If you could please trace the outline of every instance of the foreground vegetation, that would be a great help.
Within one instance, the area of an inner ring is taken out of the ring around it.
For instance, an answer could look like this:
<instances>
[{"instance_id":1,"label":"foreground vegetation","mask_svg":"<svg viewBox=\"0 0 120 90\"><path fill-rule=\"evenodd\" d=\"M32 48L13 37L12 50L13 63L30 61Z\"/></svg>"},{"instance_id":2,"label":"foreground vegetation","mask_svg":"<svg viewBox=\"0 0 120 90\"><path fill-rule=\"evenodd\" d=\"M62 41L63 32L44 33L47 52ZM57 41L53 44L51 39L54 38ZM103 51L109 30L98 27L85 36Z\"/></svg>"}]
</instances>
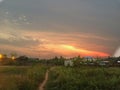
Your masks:
<instances>
[{"instance_id":1,"label":"foreground vegetation","mask_svg":"<svg viewBox=\"0 0 120 90\"><path fill-rule=\"evenodd\" d=\"M120 68L119 70L120 64L120 57L112 57L102 58L98 58L91 60L89 60L79 56L74 58L67 59L61 56L62 57L57 57L50 59L46 59L40 60L37 58L30 58L26 56L20 56L16 58L13 55L11 58L6 56L7 55L1 55L0 58L0 90L38 90L38 87L40 83L44 80L46 71L49 67L53 67L50 70L49 75L49 79L45 88L47 90L120 90ZM66 60L70 61L67 66L65 64ZM72 67L67 67L68 66L70 66L70 62L74 62L73 63Z\"/></svg>"},{"instance_id":2,"label":"foreground vegetation","mask_svg":"<svg viewBox=\"0 0 120 90\"><path fill-rule=\"evenodd\" d=\"M38 89L38 85L44 80L44 76L47 69L47 67L46 66L36 65L34 66L0 66L0 90L36 90Z\"/></svg>"},{"instance_id":3,"label":"foreground vegetation","mask_svg":"<svg viewBox=\"0 0 120 90\"><path fill-rule=\"evenodd\" d=\"M49 75L49 79L46 87L46 90L120 90L120 69L116 67L102 68L104 67L90 67L85 66L78 68L62 67L57 67L50 71Z\"/></svg>"}]
</instances>

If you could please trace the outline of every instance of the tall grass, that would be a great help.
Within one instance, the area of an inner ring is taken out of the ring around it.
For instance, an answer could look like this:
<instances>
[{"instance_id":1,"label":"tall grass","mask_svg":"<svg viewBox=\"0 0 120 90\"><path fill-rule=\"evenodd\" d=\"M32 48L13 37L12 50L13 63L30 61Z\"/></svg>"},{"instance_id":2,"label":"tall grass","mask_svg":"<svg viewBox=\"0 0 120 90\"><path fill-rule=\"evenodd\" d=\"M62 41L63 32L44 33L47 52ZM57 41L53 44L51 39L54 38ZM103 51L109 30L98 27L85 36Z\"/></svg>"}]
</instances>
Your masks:
<instances>
[{"instance_id":1,"label":"tall grass","mask_svg":"<svg viewBox=\"0 0 120 90\"><path fill-rule=\"evenodd\" d=\"M49 80L46 87L46 90L120 90L120 69L118 68L108 68L94 67L88 68L90 67L73 68L65 67L57 67L50 71L50 73Z\"/></svg>"},{"instance_id":2,"label":"tall grass","mask_svg":"<svg viewBox=\"0 0 120 90\"><path fill-rule=\"evenodd\" d=\"M38 85L44 80L44 76L47 69L47 67L46 66L36 65L37 66L22 67L16 66L0 67L0 90L36 90L38 89Z\"/></svg>"}]
</instances>

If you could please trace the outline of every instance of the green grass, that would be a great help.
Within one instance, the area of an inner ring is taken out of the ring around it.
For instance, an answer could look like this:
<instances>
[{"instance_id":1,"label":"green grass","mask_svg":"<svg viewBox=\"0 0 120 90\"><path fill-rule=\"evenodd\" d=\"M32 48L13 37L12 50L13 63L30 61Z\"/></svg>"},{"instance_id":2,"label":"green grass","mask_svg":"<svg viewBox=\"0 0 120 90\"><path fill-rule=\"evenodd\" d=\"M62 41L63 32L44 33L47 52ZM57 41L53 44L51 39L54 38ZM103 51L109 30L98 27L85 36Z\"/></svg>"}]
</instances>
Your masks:
<instances>
[{"instance_id":1,"label":"green grass","mask_svg":"<svg viewBox=\"0 0 120 90\"><path fill-rule=\"evenodd\" d=\"M107 68L101 67L90 67L84 66L79 68L75 67L69 67L57 66L50 70L49 75L49 79L46 86L46 90L120 90L120 68L116 67L111 67ZM0 66L0 90L38 90L38 86L44 79L45 73L48 68L47 66L39 65L36 65L32 66Z\"/></svg>"},{"instance_id":2,"label":"green grass","mask_svg":"<svg viewBox=\"0 0 120 90\"><path fill-rule=\"evenodd\" d=\"M46 87L46 90L120 90L120 68L114 67L107 68L97 67L89 67L85 66L87 67L74 68L66 67L57 67L50 71L49 75L49 79Z\"/></svg>"},{"instance_id":3,"label":"green grass","mask_svg":"<svg viewBox=\"0 0 120 90\"><path fill-rule=\"evenodd\" d=\"M44 80L44 76L47 69L47 67L45 66L38 65L34 66L6 66L0 67L0 90L36 90L38 89L38 85Z\"/></svg>"}]
</instances>

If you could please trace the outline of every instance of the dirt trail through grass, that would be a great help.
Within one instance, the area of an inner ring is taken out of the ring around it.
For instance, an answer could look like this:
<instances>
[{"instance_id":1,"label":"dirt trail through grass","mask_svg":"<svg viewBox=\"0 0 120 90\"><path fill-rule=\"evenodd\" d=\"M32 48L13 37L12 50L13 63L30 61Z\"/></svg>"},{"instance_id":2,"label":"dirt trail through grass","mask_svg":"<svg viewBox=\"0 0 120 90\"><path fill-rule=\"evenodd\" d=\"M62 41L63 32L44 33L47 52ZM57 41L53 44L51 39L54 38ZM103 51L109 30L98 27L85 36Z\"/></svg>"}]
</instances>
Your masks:
<instances>
[{"instance_id":1,"label":"dirt trail through grass","mask_svg":"<svg viewBox=\"0 0 120 90\"><path fill-rule=\"evenodd\" d=\"M40 84L39 89L40 90L44 90L44 88L47 82L48 78L49 70L46 71L46 72L44 81Z\"/></svg>"},{"instance_id":2,"label":"dirt trail through grass","mask_svg":"<svg viewBox=\"0 0 120 90\"><path fill-rule=\"evenodd\" d=\"M45 77L44 81L40 84L39 89L40 90L44 90L46 84L48 80L49 74L49 70L52 70L56 67L51 67L50 69L46 71Z\"/></svg>"}]
</instances>

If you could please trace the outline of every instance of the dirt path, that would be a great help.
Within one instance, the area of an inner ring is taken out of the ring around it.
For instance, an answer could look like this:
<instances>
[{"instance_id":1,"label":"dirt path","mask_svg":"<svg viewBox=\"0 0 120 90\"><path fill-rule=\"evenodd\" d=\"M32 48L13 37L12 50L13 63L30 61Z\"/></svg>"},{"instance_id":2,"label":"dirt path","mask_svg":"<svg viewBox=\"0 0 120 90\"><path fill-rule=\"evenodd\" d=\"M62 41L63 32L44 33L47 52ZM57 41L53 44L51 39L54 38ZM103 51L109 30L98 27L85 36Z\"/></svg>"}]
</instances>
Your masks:
<instances>
[{"instance_id":1,"label":"dirt path","mask_svg":"<svg viewBox=\"0 0 120 90\"><path fill-rule=\"evenodd\" d=\"M46 71L45 77L44 81L40 84L39 89L40 90L44 90L46 84L48 80L49 72L49 71L54 69L56 67L51 67L50 69Z\"/></svg>"},{"instance_id":2,"label":"dirt path","mask_svg":"<svg viewBox=\"0 0 120 90\"><path fill-rule=\"evenodd\" d=\"M46 84L48 79L49 70L46 71L46 72L44 81L40 84L39 89L40 90L44 90Z\"/></svg>"}]
</instances>

